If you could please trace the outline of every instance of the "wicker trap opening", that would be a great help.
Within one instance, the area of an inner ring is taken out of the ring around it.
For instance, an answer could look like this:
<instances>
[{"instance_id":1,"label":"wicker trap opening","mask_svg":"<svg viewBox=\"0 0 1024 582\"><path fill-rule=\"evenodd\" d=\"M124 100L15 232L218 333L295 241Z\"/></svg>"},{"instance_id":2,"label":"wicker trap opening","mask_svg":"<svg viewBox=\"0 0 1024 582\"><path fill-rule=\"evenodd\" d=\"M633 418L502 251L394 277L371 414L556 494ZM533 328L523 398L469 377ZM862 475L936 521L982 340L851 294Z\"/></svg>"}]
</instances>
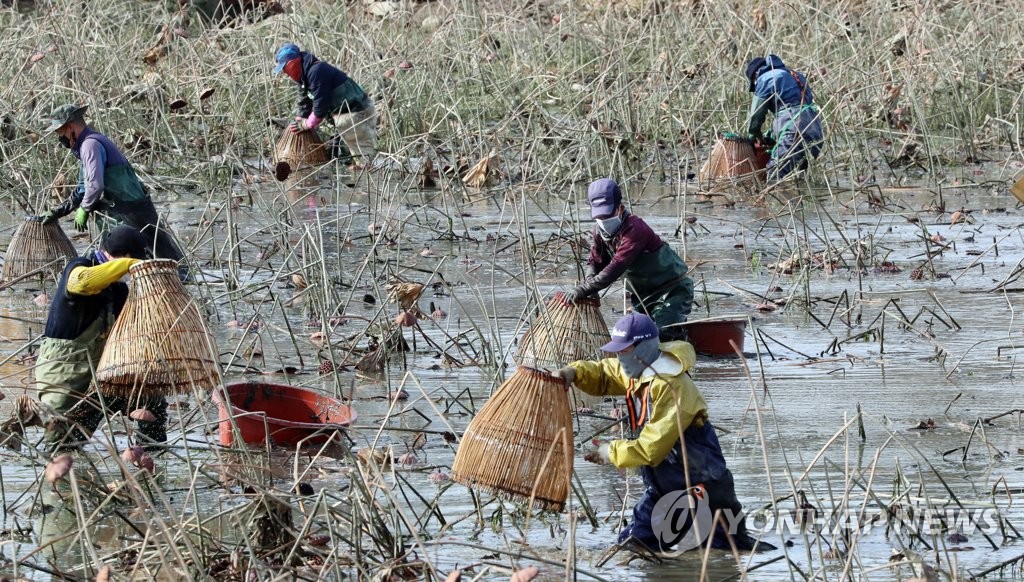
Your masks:
<instances>
[{"instance_id":1,"label":"wicker trap opening","mask_svg":"<svg viewBox=\"0 0 1024 582\"><path fill-rule=\"evenodd\" d=\"M286 127L277 141L275 149L275 163L285 162L289 164L292 172L303 167L320 165L327 162L327 152L323 141L316 130L308 130L297 133L293 133Z\"/></svg>"},{"instance_id":2,"label":"wicker trap opening","mask_svg":"<svg viewBox=\"0 0 1024 582\"><path fill-rule=\"evenodd\" d=\"M557 292L548 302L519 341L515 361L520 365L536 368L559 368L573 361L588 359L600 359L604 355L600 348L610 340L608 328L600 309L600 300L597 296L580 299L573 303L566 300L563 293Z\"/></svg>"},{"instance_id":3,"label":"wicker trap opening","mask_svg":"<svg viewBox=\"0 0 1024 582\"><path fill-rule=\"evenodd\" d=\"M46 224L32 220L26 220L19 225L8 246L0 276L5 281L12 281L38 271L41 277L56 277L64 268L69 261L78 255L73 244L57 222Z\"/></svg>"},{"instance_id":4,"label":"wicker trap opening","mask_svg":"<svg viewBox=\"0 0 1024 582\"><path fill-rule=\"evenodd\" d=\"M574 458L573 449L572 417L562 380L542 371L519 366L512 376L505 381L472 420L462 437L452 468L452 480L515 501L529 501L533 495L535 505L547 510L561 511L568 497Z\"/></svg>"},{"instance_id":5,"label":"wicker trap opening","mask_svg":"<svg viewBox=\"0 0 1024 582\"><path fill-rule=\"evenodd\" d=\"M193 386L209 390L220 383L219 359L215 339L194 301L180 282L177 264L174 260L157 259L139 263L130 268L131 280L127 301L110 334L97 368L97 380L103 393L113 395L137 395L151 396L192 392Z\"/></svg>"}]
</instances>

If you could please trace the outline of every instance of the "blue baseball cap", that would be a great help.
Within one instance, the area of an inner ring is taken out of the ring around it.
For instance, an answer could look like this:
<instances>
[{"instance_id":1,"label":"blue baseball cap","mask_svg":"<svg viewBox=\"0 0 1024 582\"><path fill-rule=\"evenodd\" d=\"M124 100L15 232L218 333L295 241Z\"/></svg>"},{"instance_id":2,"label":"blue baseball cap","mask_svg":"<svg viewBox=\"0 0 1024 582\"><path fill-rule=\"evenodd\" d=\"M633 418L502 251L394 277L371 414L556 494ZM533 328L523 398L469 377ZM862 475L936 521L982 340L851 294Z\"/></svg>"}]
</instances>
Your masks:
<instances>
[{"instance_id":1,"label":"blue baseball cap","mask_svg":"<svg viewBox=\"0 0 1024 582\"><path fill-rule=\"evenodd\" d=\"M603 178L595 181L590 184L588 188L588 198L591 208L591 214L592 218L605 217L613 214L621 203L622 199L621 190L615 181L607 178Z\"/></svg>"},{"instance_id":2,"label":"blue baseball cap","mask_svg":"<svg viewBox=\"0 0 1024 582\"><path fill-rule=\"evenodd\" d=\"M276 52L275 59L276 65L273 72L275 75L280 74L286 64L290 61L300 56L300 49L295 43L286 43Z\"/></svg>"},{"instance_id":3,"label":"blue baseball cap","mask_svg":"<svg viewBox=\"0 0 1024 582\"><path fill-rule=\"evenodd\" d=\"M641 341L659 337L659 330L657 324L646 314L633 312L620 318L610 333L612 340L603 346L600 350L610 353L617 353Z\"/></svg>"}]
</instances>

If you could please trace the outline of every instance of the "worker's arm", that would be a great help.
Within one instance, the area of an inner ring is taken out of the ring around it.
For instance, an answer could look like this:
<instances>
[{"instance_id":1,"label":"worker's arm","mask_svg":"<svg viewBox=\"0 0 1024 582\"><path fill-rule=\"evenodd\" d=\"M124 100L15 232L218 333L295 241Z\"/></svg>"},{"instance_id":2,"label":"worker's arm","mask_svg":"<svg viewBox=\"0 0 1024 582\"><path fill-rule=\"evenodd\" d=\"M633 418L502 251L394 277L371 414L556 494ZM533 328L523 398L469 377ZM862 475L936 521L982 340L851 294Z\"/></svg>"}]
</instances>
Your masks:
<instances>
[{"instance_id":1,"label":"worker's arm","mask_svg":"<svg viewBox=\"0 0 1024 582\"><path fill-rule=\"evenodd\" d=\"M653 241L658 237L647 224L640 220L631 220L627 217L627 222L623 225L618 244L610 261L603 264L595 264L595 256L592 252L590 263L596 272L593 276L587 277L582 284L574 289L577 297L584 297L595 294L609 286L622 276L626 269L634 263L647 248L653 246ZM595 248L600 244L608 244L602 240L598 242L599 236L595 236Z\"/></svg>"},{"instance_id":2,"label":"worker's arm","mask_svg":"<svg viewBox=\"0 0 1024 582\"><path fill-rule=\"evenodd\" d=\"M98 294L117 281L127 273L129 268L141 260L130 258L119 258L91 267L78 267L73 269L69 275L66 287L66 292L71 295L89 296Z\"/></svg>"},{"instance_id":3,"label":"worker's arm","mask_svg":"<svg viewBox=\"0 0 1024 582\"><path fill-rule=\"evenodd\" d=\"M91 212L99 201L105 189L105 181L104 176L107 157L105 149L101 142L97 139L87 139L81 146L80 153L83 170L83 180L80 189L84 186L84 196L81 200L80 207Z\"/></svg>"},{"instance_id":4,"label":"worker's arm","mask_svg":"<svg viewBox=\"0 0 1024 582\"><path fill-rule=\"evenodd\" d=\"M597 361L579 361L569 364L575 371L573 382L575 386L586 393L598 396L617 396L626 394L627 386L623 379L624 375L616 358L607 358Z\"/></svg>"},{"instance_id":5,"label":"worker's arm","mask_svg":"<svg viewBox=\"0 0 1024 582\"><path fill-rule=\"evenodd\" d=\"M748 136L754 139L760 139L762 136L762 128L769 110L769 100L763 98L755 94L753 98L747 118L746 128Z\"/></svg>"}]
</instances>

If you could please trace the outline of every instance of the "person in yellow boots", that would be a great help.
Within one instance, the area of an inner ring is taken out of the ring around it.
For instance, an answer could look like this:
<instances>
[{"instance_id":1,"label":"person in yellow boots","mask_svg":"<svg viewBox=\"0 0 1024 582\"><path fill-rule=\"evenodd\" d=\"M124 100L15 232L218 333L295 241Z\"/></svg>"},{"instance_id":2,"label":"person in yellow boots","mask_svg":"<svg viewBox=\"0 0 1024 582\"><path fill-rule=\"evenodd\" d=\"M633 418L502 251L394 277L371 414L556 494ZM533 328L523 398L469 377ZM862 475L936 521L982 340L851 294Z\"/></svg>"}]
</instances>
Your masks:
<instances>
[{"instance_id":1,"label":"person in yellow boots","mask_svg":"<svg viewBox=\"0 0 1024 582\"><path fill-rule=\"evenodd\" d=\"M666 552L675 547L680 551L695 548L709 541L713 547L724 549L757 550L775 549L770 544L758 543L748 535L741 505L736 496L732 474L727 467L715 430L709 418L707 405L688 374L696 362L695 351L689 343L681 341L659 342L659 327L649 315L633 312L620 319L611 332L612 340L601 348L614 356L597 361L576 361L554 373L567 383L595 396L625 396L631 437L600 444L598 449L585 457L588 461L611 464L620 469L638 468L647 489L633 510L633 519L618 535L620 547L647 552ZM680 521L680 503L691 509L687 518ZM714 520L716 511L721 511L721 520Z\"/></svg>"},{"instance_id":2,"label":"person in yellow boots","mask_svg":"<svg viewBox=\"0 0 1024 582\"><path fill-rule=\"evenodd\" d=\"M124 306L128 293L127 285L121 281L131 266L146 257L148 241L137 229L124 225L112 228L97 250L72 260L65 268L52 300L35 370L35 377L41 401L54 416L46 428L45 441L51 450L73 449L88 439L108 412L120 411L126 415L137 408L146 408L155 415L156 421L139 421L139 433L149 441L161 443L166 440L167 403L163 397L139 399L106 397L101 401L95 392L93 372L97 366L110 330Z\"/></svg>"}]
</instances>

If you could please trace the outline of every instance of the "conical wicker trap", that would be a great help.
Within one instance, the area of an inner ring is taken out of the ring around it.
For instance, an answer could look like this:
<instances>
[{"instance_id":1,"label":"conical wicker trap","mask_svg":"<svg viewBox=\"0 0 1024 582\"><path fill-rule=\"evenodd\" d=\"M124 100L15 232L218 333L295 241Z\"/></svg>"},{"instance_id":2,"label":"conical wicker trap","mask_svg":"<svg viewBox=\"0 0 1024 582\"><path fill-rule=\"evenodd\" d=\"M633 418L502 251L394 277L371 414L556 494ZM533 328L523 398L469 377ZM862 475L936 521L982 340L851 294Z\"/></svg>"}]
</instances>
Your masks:
<instances>
[{"instance_id":1,"label":"conical wicker trap","mask_svg":"<svg viewBox=\"0 0 1024 582\"><path fill-rule=\"evenodd\" d=\"M537 368L559 368L573 361L588 359L600 359L603 355L600 348L610 340L608 328L600 310L600 299L595 296L579 299L574 303L567 301L563 293L557 292L548 302L545 307L519 341L515 359L517 364Z\"/></svg>"},{"instance_id":2,"label":"conical wicker trap","mask_svg":"<svg viewBox=\"0 0 1024 582\"><path fill-rule=\"evenodd\" d=\"M327 162L327 152L323 141L316 130L308 130L297 133L293 133L286 127L278 139L275 149L275 163L284 162L288 163L293 171L303 167L320 165Z\"/></svg>"},{"instance_id":3,"label":"conical wicker trap","mask_svg":"<svg viewBox=\"0 0 1024 582\"><path fill-rule=\"evenodd\" d=\"M158 259L138 263L130 268L131 282L127 301L110 334L97 368L97 380L103 393L116 396L138 395L151 396L191 392L194 387L209 389L220 383L219 358L214 337L195 303L180 282L177 263L172 260Z\"/></svg>"},{"instance_id":4,"label":"conical wicker trap","mask_svg":"<svg viewBox=\"0 0 1024 582\"><path fill-rule=\"evenodd\" d=\"M751 183L756 183L763 179L763 174L767 161L766 156L760 155L755 149L751 141L743 138L728 136L721 136L714 145L710 157L701 168L699 174L700 183L708 186Z\"/></svg>"},{"instance_id":5,"label":"conical wicker trap","mask_svg":"<svg viewBox=\"0 0 1024 582\"><path fill-rule=\"evenodd\" d=\"M513 375L505 381L472 420L463 435L452 468L452 479L465 485L485 490L509 499L528 501L532 498L537 506L547 510L561 511L568 496L573 465L573 443L572 418L562 380L542 371L519 366Z\"/></svg>"},{"instance_id":6,"label":"conical wicker trap","mask_svg":"<svg viewBox=\"0 0 1024 582\"><path fill-rule=\"evenodd\" d=\"M41 269L40 277L53 277L62 271L68 261L76 257L77 253L73 244L56 221L45 225L35 220L27 220L21 223L13 235L7 250L0 276L5 281L11 281Z\"/></svg>"}]
</instances>

